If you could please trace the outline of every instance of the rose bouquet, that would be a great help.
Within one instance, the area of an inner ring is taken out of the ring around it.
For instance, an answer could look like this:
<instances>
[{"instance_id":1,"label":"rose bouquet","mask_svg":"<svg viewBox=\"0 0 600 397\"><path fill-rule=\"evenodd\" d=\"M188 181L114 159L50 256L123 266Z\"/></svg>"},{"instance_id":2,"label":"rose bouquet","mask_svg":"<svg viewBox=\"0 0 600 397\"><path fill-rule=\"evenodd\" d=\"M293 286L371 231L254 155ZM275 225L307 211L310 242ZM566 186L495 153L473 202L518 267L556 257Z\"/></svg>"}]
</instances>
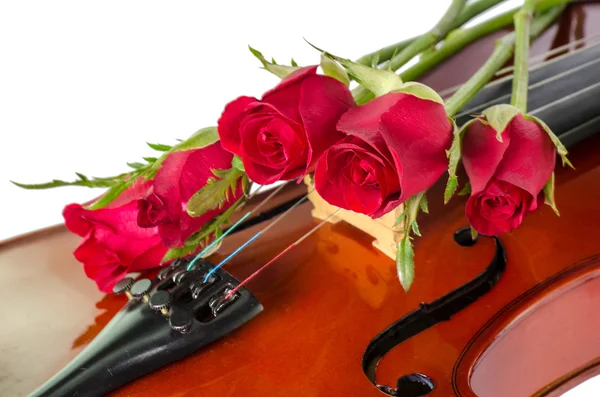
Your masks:
<instances>
[{"instance_id":1,"label":"rose bouquet","mask_svg":"<svg viewBox=\"0 0 600 397\"><path fill-rule=\"evenodd\" d=\"M563 11L565 0L526 0L523 6L467 29L461 25L500 2L496 0L453 1L442 18L428 33L379 50L354 62L313 46L320 61L310 66L283 65L267 61L259 51L249 48L265 69L282 80L259 98L241 96L226 105L216 126L201 129L187 139L173 145L149 144L161 155L130 164L130 171L109 178L89 178L79 173L76 182L55 181L38 185L17 184L25 188L44 188L70 185L109 188L93 202L67 205L63 213L68 230L84 238L73 254L102 291L108 291L127 273L158 267L180 257L204 257L219 248L219 243L239 222L224 229L230 218L251 197L252 185L269 185L282 181L300 181L309 174L320 197L335 207L377 218L403 207L396 223L402 233L397 246L396 262L401 283L407 291L414 280L413 236L420 236L417 218L420 212L428 213L427 190L447 172L448 180L444 201L450 200L458 188L457 168L462 161L468 179L460 192L469 195L464 212L474 234L496 235L516 229L544 200L558 213L553 197L553 172L557 153L568 163L564 146L542 121L526 114L528 42L538 36ZM513 22L516 30L500 39L488 61L446 102L435 90L413 80L474 40ZM452 118L493 76L515 54L512 104L490 107L459 128ZM418 55L418 61L397 75L396 71Z\"/></svg>"}]
</instances>

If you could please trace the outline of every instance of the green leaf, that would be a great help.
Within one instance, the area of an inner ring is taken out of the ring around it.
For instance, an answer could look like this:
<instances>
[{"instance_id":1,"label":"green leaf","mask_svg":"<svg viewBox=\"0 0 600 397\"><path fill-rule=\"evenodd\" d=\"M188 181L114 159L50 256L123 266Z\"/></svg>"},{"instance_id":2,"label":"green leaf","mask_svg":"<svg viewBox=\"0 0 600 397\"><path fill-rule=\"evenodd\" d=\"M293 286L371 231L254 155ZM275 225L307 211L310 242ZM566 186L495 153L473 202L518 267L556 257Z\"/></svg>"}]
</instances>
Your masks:
<instances>
[{"instance_id":1,"label":"green leaf","mask_svg":"<svg viewBox=\"0 0 600 397\"><path fill-rule=\"evenodd\" d=\"M414 280L414 254L413 247L408 235L405 235L398 243L396 259L396 266L400 282L404 290L408 292Z\"/></svg>"},{"instance_id":2,"label":"green leaf","mask_svg":"<svg viewBox=\"0 0 600 397\"><path fill-rule=\"evenodd\" d=\"M291 66L294 67L299 67L295 60L292 58L291 61Z\"/></svg>"},{"instance_id":3,"label":"green leaf","mask_svg":"<svg viewBox=\"0 0 600 397\"><path fill-rule=\"evenodd\" d=\"M228 170L212 170L217 178L210 178L204 186L191 197L187 204L187 213L193 217L198 217L209 211L222 206L230 197L231 192L235 191L239 179L244 173L234 167Z\"/></svg>"},{"instance_id":4,"label":"green leaf","mask_svg":"<svg viewBox=\"0 0 600 397\"><path fill-rule=\"evenodd\" d=\"M567 157L568 152L566 148L560 140L544 122L536 117L528 115L525 115L524 118L535 122L543 128L548 135L555 146L557 151L562 160L563 167L568 166L574 170L574 167Z\"/></svg>"},{"instance_id":5,"label":"green leaf","mask_svg":"<svg viewBox=\"0 0 600 397\"><path fill-rule=\"evenodd\" d=\"M427 208L426 200L425 196L426 192L424 191L408 198L404 204L404 212L399 216L405 220L403 234L401 239L398 243L397 249L396 262L397 269L400 281L405 291L408 291L414 279L414 254L410 234L411 230L416 236L421 236L417 221L418 209Z\"/></svg>"},{"instance_id":6,"label":"green leaf","mask_svg":"<svg viewBox=\"0 0 600 397\"><path fill-rule=\"evenodd\" d=\"M554 196L555 188L555 176L554 171L550 178L544 187L543 190L545 198L545 204L549 205L553 210L558 217L560 214L555 201L555 194Z\"/></svg>"},{"instance_id":7,"label":"green leaf","mask_svg":"<svg viewBox=\"0 0 600 397\"><path fill-rule=\"evenodd\" d=\"M34 184L27 184L11 181L15 185L21 188L31 190L38 190L68 186L80 186L94 188L105 188L113 186L121 182L121 178L130 175L129 173L107 178L89 178L82 174L76 173L79 179L74 181L67 181L56 179L49 182Z\"/></svg>"},{"instance_id":8,"label":"green leaf","mask_svg":"<svg viewBox=\"0 0 600 397\"><path fill-rule=\"evenodd\" d=\"M193 134L187 139L178 143L172 147L153 163L151 169L147 171L144 175L147 179L153 178L156 173L160 168L165 159L172 153L176 151L199 149L210 145L218 141L219 139L218 131L216 126L211 126L199 130Z\"/></svg>"},{"instance_id":9,"label":"green leaf","mask_svg":"<svg viewBox=\"0 0 600 397\"><path fill-rule=\"evenodd\" d=\"M470 226L471 236L471 237L474 242L477 238L479 234L472 226Z\"/></svg>"},{"instance_id":10,"label":"green leaf","mask_svg":"<svg viewBox=\"0 0 600 397\"><path fill-rule=\"evenodd\" d=\"M245 172L245 168L243 163L241 157L234 155L232 162L232 166L237 169L243 172Z\"/></svg>"},{"instance_id":11,"label":"green leaf","mask_svg":"<svg viewBox=\"0 0 600 397\"><path fill-rule=\"evenodd\" d=\"M416 221L412 223L411 228L414 235L421 237L421 234L418 225L418 224Z\"/></svg>"},{"instance_id":12,"label":"green leaf","mask_svg":"<svg viewBox=\"0 0 600 397\"><path fill-rule=\"evenodd\" d=\"M428 201L426 195L424 194L420 202L420 208L423 213L429 213L428 205Z\"/></svg>"},{"instance_id":13,"label":"green leaf","mask_svg":"<svg viewBox=\"0 0 600 397\"><path fill-rule=\"evenodd\" d=\"M273 58L271 63L266 60L261 52L249 46L250 51L262 64L265 69L275 75L282 79L286 77L300 67L296 66L277 65Z\"/></svg>"},{"instance_id":14,"label":"green leaf","mask_svg":"<svg viewBox=\"0 0 600 397\"><path fill-rule=\"evenodd\" d=\"M414 195L408 198L404 203L405 207L405 212L407 215L407 225L413 226L411 225L416 222L418 212L421 206L420 202L425 195L425 191Z\"/></svg>"},{"instance_id":15,"label":"green leaf","mask_svg":"<svg viewBox=\"0 0 600 397\"><path fill-rule=\"evenodd\" d=\"M395 222L394 227L395 227L401 224L405 219L407 215L406 212L402 212L397 218Z\"/></svg>"},{"instance_id":16,"label":"green leaf","mask_svg":"<svg viewBox=\"0 0 600 397\"><path fill-rule=\"evenodd\" d=\"M185 150L196 149L206 147L218 141L219 137L218 130L216 126L212 126L201 129L193 134L187 139L173 146L169 152Z\"/></svg>"},{"instance_id":17,"label":"green leaf","mask_svg":"<svg viewBox=\"0 0 600 397\"><path fill-rule=\"evenodd\" d=\"M429 87L421 83L412 81L404 83L400 88L393 91L398 92L403 92L417 97L423 99L432 101L444 105L443 100L437 92Z\"/></svg>"},{"instance_id":18,"label":"green leaf","mask_svg":"<svg viewBox=\"0 0 600 397\"><path fill-rule=\"evenodd\" d=\"M467 182L463 188L458 194L459 196L463 196L468 195L471 193L471 186L470 182Z\"/></svg>"},{"instance_id":19,"label":"green leaf","mask_svg":"<svg viewBox=\"0 0 600 397\"><path fill-rule=\"evenodd\" d=\"M453 196L457 188L458 183L458 179L456 175L450 175L448 179L445 190L444 195L444 204L448 203Z\"/></svg>"},{"instance_id":20,"label":"green leaf","mask_svg":"<svg viewBox=\"0 0 600 397\"><path fill-rule=\"evenodd\" d=\"M330 58L325 56L324 54L321 54L321 67L325 75L336 79L342 83L347 86L349 85L350 81L349 77L346 71L336 62Z\"/></svg>"},{"instance_id":21,"label":"green leaf","mask_svg":"<svg viewBox=\"0 0 600 397\"><path fill-rule=\"evenodd\" d=\"M180 248L171 248L167 250L160 263L168 262L176 259L185 257L194 253L194 252L198 246L194 247L195 246L184 246Z\"/></svg>"},{"instance_id":22,"label":"green leaf","mask_svg":"<svg viewBox=\"0 0 600 397\"><path fill-rule=\"evenodd\" d=\"M519 109L511 105L505 104L499 104L486 109L482 113L486 120L489 124L497 133L496 137L498 141L503 142L502 137L502 133L506 130L507 126L512 120L515 116L521 113Z\"/></svg>"},{"instance_id":23,"label":"green leaf","mask_svg":"<svg viewBox=\"0 0 600 397\"><path fill-rule=\"evenodd\" d=\"M477 119L473 119L464 124L461 129L458 129L453 119L449 118L453 124L454 132L454 138L450 148L447 152L447 156L449 160L448 173L449 177L444 194L444 203L446 204L451 199L455 192L458 185L458 180L456 173L461 156L462 140L464 133L471 123L472 123Z\"/></svg>"},{"instance_id":24,"label":"green leaf","mask_svg":"<svg viewBox=\"0 0 600 397\"><path fill-rule=\"evenodd\" d=\"M132 163L127 163L128 166L132 168L137 170L142 168L146 166L145 165L141 163L137 162L130 162Z\"/></svg>"},{"instance_id":25,"label":"green leaf","mask_svg":"<svg viewBox=\"0 0 600 397\"><path fill-rule=\"evenodd\" d=\"M153 163L157 161L157 158L155 157L142 157L145 161L149 163Z\"/></svg>"},{"instance_id":26,"label":"green leaf","mask_svg":"<svg viewBox=\"0 0 600 397\"><path fill-rule=\"evenodd\" d=\"M244 198L242 197L224 212L207 222L196 232L191 235L186 241L183 247L168 251L161 261L163 262L174 259L179 255L179 257L186 256L206 246L210 240L210 238L217 239L222 235L223 231L222 227L226 222L227 224L230 217L236 210L244 202Z\"/></svg>"},{"instance_id":27,"label":"green leaf","mask_svg":"<svg viewBox=\"0 0 600 397\"><path fill-rule=\"evenodd\" d=\"M171 146L162 144L156 144L147 142L147 145L154 150L163 152L167 151L171 149Z\"/></svg>"},{"instance_id":28,"label":"green leaf","mask_svg":"<svg viewBox=\"0 0 600 397\"><path fill-rule=\"evenodd\" d=\"M124 191L130 186L132 185L136 178L132 178L131 180L123 181L113 186L103 195L96 201L87 207L88 209L92 210L96 210L105 207L111 203Z\"/></svg>"}]
</instances>

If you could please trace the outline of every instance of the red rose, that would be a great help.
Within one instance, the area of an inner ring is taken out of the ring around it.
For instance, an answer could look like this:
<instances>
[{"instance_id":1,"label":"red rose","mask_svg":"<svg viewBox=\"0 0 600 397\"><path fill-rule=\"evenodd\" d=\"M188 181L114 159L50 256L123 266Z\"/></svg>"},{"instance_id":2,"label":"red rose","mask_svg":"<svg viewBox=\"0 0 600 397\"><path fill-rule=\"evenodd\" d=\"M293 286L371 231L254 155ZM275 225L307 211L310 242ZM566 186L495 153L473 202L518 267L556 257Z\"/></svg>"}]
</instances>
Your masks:
<instances>
[{"instance_id":1,"label":"red rose","mask_svg":"<svg viewBox=\"0 0 600 397\"><path fill-rule=\"evenodd\" d=\"M284 79L273 89L264 94L261 100L251 97L240 97L227 105L218 123L218 131L224 148L241 157L247 174L252 181L262 184L268 184L280 180L289 180L311 172L322 153L334 143L344 136L336 130L336 124L342 114L354 104L351 93L346 86L333 78L316 74L317 65L297 70Z\"/></svg>"},{"instance_id":2,"label":"red rose","mask_svg":"<svg viewBox=\"0 0 600 397\"><path fill-rule=\"evenodd\" d=\"M142 227L158 227L158 233L165 245L170 248L181 247L190 236L197 231L207 222L227 209L241 197L242 189L239 183L237 189L221 207L207 212L199 217L192 217L186 212L188 200L199 190L206 185L208 178L216 178L212 170L221 169L230 169L233 155L223 149L219 141L203 148L188 150L176 151L168 155L152 181L152 185L147 195L139 201L138 225Z\"/></svg>"},{"instance_id":3,"label":"red rose","mask_svg":"<svg viewBox=\"0 0 600 397\"><path fill-rule=\"evenodd\" d=\"M148 183L137 183L124 192L114 201L106 207L96 210L87 210L78 204L71 204L65 207L63 214L67 228L72 232L84 238L73 254L77 260L83 263L86 275L97 283L99 289L109 293L114 285L129 272L134 272L159 266L160 262L167 250L162 244L155 228L145 229L138 226L136 221L138 213L137 200L144 195L148 188Z\"/></svg>"},{"instance_id":4,"label":"red rose","mask_svg":"<svg viewBox=\"0 0 600 397\"><path fill-rule=\"evenodd\" d=\"M392 210L411 196L427 189L438 179L447 168L446 150L450 147L453 129L442 104L432 100L421 98L405 92L396 92L383 95L364 105L350 109L341 118L337 127L348 136L328 149L320 159L315 172L315 186L319 194L330 204L377 218Z\"/></svg>"},{"instance_id":5,"label":"red rose","mask_svg":"<svg viewBox=\"0 0 600 397\"><path fill-rule=\"evenodd\" d=\"M487 121L477 119L467 126L463 138L462 160L471 185L471 194L466 207L466 216L473 228L483 235L497 235L514 229L520 225L526 213L536 209L544 186L550 178L555 166L556 149L550 138L540 125L517 114L501 133L502 143L496 137L497 133Z\"/></svg>"}]
</instances>

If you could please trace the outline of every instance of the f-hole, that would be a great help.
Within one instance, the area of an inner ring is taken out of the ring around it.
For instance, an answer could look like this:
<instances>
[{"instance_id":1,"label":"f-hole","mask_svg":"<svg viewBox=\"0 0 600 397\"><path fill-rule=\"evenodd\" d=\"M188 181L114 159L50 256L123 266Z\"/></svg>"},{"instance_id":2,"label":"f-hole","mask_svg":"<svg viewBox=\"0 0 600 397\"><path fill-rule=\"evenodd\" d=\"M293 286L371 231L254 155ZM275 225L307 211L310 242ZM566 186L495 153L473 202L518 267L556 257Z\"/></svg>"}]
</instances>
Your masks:
<instances>
[{"instance_id":1,"label":"f-hole","mask_svg":"<svg viewBox=\"0 0 600 397\"><path fill-rule=\"evenodd\" d=\"M426 395L434 389L434 382L426 374L411 374L400 377L395 388L383 385L378 385L375 380L376 370L379 361L392 349L404 341L418 334L442 321L448 321L454 315L467 307L491 290L496 284L504 272L506 265L506 257L505 250L501 242L497 237L493 237L496 245L495 255L485 270L471 281L430 303L421 303L420 308L409 313L392 324L373 339L366 348L362 362L363 370L368 379L382 392L391 396L418 397ZM454 241L458 244L465 247L474 245L477 241L472 239L470 227L465 227L454 233Z\"/></svg>"}]
</instances>

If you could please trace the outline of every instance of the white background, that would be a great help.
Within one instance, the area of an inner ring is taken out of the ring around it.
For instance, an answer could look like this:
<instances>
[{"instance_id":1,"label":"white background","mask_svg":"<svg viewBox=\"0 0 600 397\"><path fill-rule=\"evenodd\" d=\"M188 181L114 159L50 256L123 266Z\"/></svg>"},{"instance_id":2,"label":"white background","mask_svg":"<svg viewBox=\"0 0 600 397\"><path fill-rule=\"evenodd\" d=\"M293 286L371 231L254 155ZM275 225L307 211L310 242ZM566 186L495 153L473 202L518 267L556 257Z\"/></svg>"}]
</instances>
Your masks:
<instances>
[{"instance_id":1,"label":"white background","mask_svg":"<svg viewBox=\"0 0 600 397\"><path fill-rule=\"evenodd\" d=\"M143 142L173 143L177 138L184 138L200 128L215 124L225 104L241 94L259 96L278 81L263 69L246 48L249 44L281 63L287 63L292 56L301 65L318 63L318 55L302 38L343 57L355 58L381 47L425 31L441 16L449 0L425 1L388 0L345 2L317 0L288 1L262 0L240 1L113 1L11 1L3 0L0 6L0 240L63 221L60 212L66 203L87 201L101 192L78 187L39 191L25 191L10 184L9 180L29 183L46 181L53 178L72 179L74 170L90 176L106 176L126 171L126 162L155 154ZM571 392L568 397L591 395L583 384L581 393ZM510 0L493 13L521 3Z\"/></svg>"},{"instance_id":2,"label":"white background","mask_svg":"<svg viewBox=\"0 0 600 397\"><path fill-rule=\"evenodd\" d=\"M0 5L0 240L62 221L61 211L66 203L87 201L101 192L80 186L41 191L26 191L12 185L9 180L29 183L46 181L54 178L72 180L76 171L91 176L110 176L127 170L126 163L155 154L144 142L173 143L176 138L185 138L200 128L215 124L225 104L241 94L259 96L279 80L260 68L260 64L246 48L249 44L281 63L294 59L304 65L319 63L319 54L304 41L303 37L320 47L345 57L354 58L427 30L443 13L449 1L378 0L349 6L337 1L307 0L292 2L268 0L236 1L58 1L5 1ZM516 5L520 1L509 1L496 11Z\"/></svg>"}]
</instances>

